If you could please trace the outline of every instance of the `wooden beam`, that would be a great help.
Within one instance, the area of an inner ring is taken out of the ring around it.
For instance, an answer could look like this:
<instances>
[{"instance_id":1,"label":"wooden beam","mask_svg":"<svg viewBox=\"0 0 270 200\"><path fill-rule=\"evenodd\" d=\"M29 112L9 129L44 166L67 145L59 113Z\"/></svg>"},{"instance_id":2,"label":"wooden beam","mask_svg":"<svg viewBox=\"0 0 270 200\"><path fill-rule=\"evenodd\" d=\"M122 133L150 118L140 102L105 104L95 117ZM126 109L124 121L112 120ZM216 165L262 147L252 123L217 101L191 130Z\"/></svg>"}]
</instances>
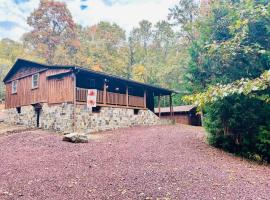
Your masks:
<instances>
[{"instance_id":1,"label":"wooden beam","mask_svg":"<svg viewBox=\"0 0 270 200\"><path fill-rule=\"evenodd\" d=\"M160 102L161 96L159 94L158 99L158 109L159 117L161 117L161 113Z\"/></svg>"},{"instance_id":2,"label":"wooden beam","mask_svg":"<svg viewBox=\"0 0 270 200\"><path fill-rule=\"evenodd\" d=\"M136 109L143 110L147 110L147 108L132 106L128 106L128 108L125 104L124 106L120 105L115 105L109 104L105 105L103 104L97 103L97 106L105 107L120 108ZM77 105L86 105L86 102L77 102ZM61 105L61 103L58 104Z\"/></svg>"},{"instance_id":3,"label":"wooden beam","mask_svg":"<svg viewBox=\"0 0 270 200\"><path fill-rule=\"evenodd\" d=\"M103 104L106 105L106 101L107 91L107 86L105 81L104 80L103 93Z\"/></svg>"},{"instance_id":4,"label":"wooden beam","mask_svg":"<svg viewBox=\"0 0 270 200\"><path fill-rule=\"evenodd\" d=\"M128 108L129 104L129 93L128 86L126 86L126 105Z\"/></svg>"},{"instance_id":5,"label":"wooden beam","mask_svg":"<svg viewBox=\"0 0 270 200\"><path fill-rule=\"evenodd\" d=\"M172 96L170 94L170 115L172 118Z\"/></svg>"},{"instance_id":6,"label":"wooden beam","mask_svg":"<svg viewBox=\"0 0 270 200\"><path fill-rule=\"evenodd\" d=\"M146 108L146 90L144 90L144 108Z\"/></svg>"},{"instance_id":7,"label":"wooden beam","mask_svg":"<svg viewBox=\"0 0 270 200\"><path fill-rule=\"evenodd\" d=\"M73 99L74 97L73 102L74 100L73 105L74 106L73 110L74 114L73 112L73 132L76 132L76 105L77 107L76 102L77 102L76 99L77 88L76 87L76 75L77 74L73 73L73 83L74 81L73 85L74 83L73 94L74 95Z\"/></svg>"}]
</instances>

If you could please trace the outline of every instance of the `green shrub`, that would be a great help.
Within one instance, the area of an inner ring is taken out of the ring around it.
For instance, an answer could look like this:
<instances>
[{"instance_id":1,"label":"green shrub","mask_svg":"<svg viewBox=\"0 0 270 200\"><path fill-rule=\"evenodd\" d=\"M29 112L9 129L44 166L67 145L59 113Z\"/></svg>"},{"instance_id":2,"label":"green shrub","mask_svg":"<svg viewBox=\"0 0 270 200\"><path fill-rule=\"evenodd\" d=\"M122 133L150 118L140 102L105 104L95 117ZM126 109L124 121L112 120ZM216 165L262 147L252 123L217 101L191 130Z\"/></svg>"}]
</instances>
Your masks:
<instances>
[{"instance_id":1,"label":"green shrub","mask_svg":"<svg viewBox=\"0 0 270 200\"><path fill-rule=\"evenodd\" d=\"M270 162L270 124L267 126L261 126L259 130L259 133L257 138L256 147L260 155L262 155L262 159L266 161Z\"/></svg>"},{"instance_id":2,"label":"green shrub","mask_svg":"<svg viewBox=\"0 0 270 200\"><path fill-rule=\"evenodd\" d=\"M204 120L204 124L208 133L208 143L214 146L239 155L258 160L270 161L270 104L264 102L258 99L252 98L246 96L234 95L215 102L212 104L207 106L205 110Z\"/></svg>"}]
</instances>

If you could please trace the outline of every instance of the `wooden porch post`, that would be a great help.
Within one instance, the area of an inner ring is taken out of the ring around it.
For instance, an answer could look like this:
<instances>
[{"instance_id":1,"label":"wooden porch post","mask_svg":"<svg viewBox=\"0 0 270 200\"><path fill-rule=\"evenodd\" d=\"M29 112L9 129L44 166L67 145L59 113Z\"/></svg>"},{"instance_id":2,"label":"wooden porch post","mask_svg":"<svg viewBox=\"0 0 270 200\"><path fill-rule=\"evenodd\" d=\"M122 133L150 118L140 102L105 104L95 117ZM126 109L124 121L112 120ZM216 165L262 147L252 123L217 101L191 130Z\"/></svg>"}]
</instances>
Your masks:
<instances>
[{"instance_id":1,"label":"wooden porch post","mask_svg":"<svg viewBox=\"0 0 270 200\"><path fill-rule=\"evenodd\" d=\"M107 91L107 86L105 81L104 80L103 93L103 104L106 105L106 101Z\"/></svg>"},{"instance_id":2,"label":"wooden porch post","mask_svg":"<svg viewBox=\"0 0 270 200\"><path fill-rule=\"evenodd\" d=\"M126 104L127 108L129 104L129 93L128 86L126 86Z\"/></svg>"},{"instance_id":3,"label":"wooden porch post","mask_svg":"<svg viewBox=\"0 0 270 200\"><path fill-rule=\"evenodd\" d=\"M146 108L146 90L144 90L144 108Z\"/></svg>"},{"instance_id":4,"label":"wooden porch post","mask_svg":"<svg viewBox=\"0 0 270 200\"><path fill-rule=\"evenodd\" d=\"M76 109L77 97L76 93L77 95L76 80L76 76L75 71L72 76L73 76L73 85L74 83L73 88L73 97L74 95L73 100L74 100L73 105L74 106L73 111L73 132L76 132Z\"/></svg>"},{"instance_id":5,"label":"wooden porch post","mask_svg":"<svg viewBox=\"0 0 270 200\"><path fill-rule=\"evenodd\" d=\"M170 115L172 119L172 95L170 93Z\"/></svg>"},{"instance_id":6,"label":"wooden porch post","mask_svg":"<svg viewBox=\"0 0 270 200\"><path fill-rule=\"evenodd\" d=\"M161 96L159 94L158 99L158 107L159 117L161 117L161 111L160 104L160 100Z\"/></svg>"}]
</instances>

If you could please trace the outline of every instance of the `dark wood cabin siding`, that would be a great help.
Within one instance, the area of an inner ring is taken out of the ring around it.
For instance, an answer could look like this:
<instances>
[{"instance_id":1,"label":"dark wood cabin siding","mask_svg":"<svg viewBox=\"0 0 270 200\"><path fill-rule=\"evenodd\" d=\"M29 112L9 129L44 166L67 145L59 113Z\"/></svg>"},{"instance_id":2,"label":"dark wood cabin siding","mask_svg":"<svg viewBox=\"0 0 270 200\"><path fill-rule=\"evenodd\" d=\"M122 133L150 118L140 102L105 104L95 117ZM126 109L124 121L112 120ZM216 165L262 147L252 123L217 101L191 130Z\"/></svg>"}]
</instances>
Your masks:
<instances>
[{"instance_id":1,"label":"dark wood cabin siding","mask_svg":"<svg viewBox=\"0 0 270 200\"><path fill-rule=\"evenodd\" d=\"M187 115L189 114L175 114L174 116L170 116L169 114L167 115L162 115L161 118L165 119L169 119L167 120L171 119L175 121L175 123L180 124L182 124L191 125L191 121L189 116Z\"/></svg>"},{"instance_id":2,"label":"dark wood cabin siding","mask_svg":"<svg viewBox=\"0 0 270 200\"><path fill-rule=\"evenodd\" d=\"M193 110L189 112L184 112L180 113L178 112L173 113L173 116L170 116L170 113L163 113L161 114L161 118L166 119L171 119L175 121L175 123L179 124L183 124L197 126L201 126L201 116L196 114L196 110ZM157 113L156 113L157 115L159 114Z\"/></svg>"},{"instance_id":3,"label":"dark wood cabin siding","mask_svg":"<svg viewBox=\"0 0 270 200\"><path fill-rule=\"evenodd\" d=\"M20 68L6 83L6 108L13 108L30 105L38 103L47 103L51 104L67 102L72 102L74 97L73 92L73 80L71 75L66 76L61 79L51 78L53 79L48 79L48 76L53 74L62 73L68 71L65 69L56 69L44 71L47 69L37 68L31 68L31 70L27 68ZM35 89L32 89L32 75L39 72L39 87ZM17 93L12 95L12 80L18 80Z\"/></svg>"},{"instance_id":4,"label":"dark wood cabin siding","mask_svg":"<svg viewBox=\"0 0 270 200\"><path fill-rule=\"evenodd\" d=\"M6 86L6 108L12 108L24 106L39 103L46 102L47 95L46 94L46 74L47 73L43 72L39 74L39 84L38 88L34 89L32 89L32 75L23 78L18 80L17 92L16 94L12 94L12 86L11 82L7 83ZM15 80L17 79L12 79Z\"/></svg>"},{"instance_id":5,"label":"dark wood cabin siding","mask_svg":"<svg viewBox=\"0 0 270 200\"><path fill-rule=\"evenodd\" d=\"M74 100L74 79L71 73L62 77L56 77L50 78L47 80L48 90L48 103L51 104L64 103L73 102ZM68 72L63 70L61 71L49 70L47 74L50 75L54 74L58 74Z\"/></svg>"}]
</instances>

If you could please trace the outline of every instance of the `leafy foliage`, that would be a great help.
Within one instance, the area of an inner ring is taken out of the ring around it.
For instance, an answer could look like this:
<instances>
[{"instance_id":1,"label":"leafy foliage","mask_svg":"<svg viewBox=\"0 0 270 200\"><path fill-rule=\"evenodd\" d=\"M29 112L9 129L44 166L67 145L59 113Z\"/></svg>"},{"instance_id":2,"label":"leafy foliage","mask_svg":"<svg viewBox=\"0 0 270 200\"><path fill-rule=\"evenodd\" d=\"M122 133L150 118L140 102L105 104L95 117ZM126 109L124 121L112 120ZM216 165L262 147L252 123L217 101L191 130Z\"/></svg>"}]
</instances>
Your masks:
<instances>
[{"instance_id":1,"label":"leafy foliage","mask_svg":"<svg viewBox=\"0 0 270 200\"><path fill-rule=\"evenodd\" d=\"M257 4L256 1L247 1L247 0L240 3L231 3L220 1L213 5L211 14L207 17L201 19L197 24L199 34L199 38L193 42L190 50L191 60L186 76L186 80L189 84L189 90L192 92L199 92L206 89L207 87L218 83L225 84L244 78L255 78L270 68L269 45L270 30L268 21L270 20L269 4L265 5Z\"/></svg>"},{"instance_id":2,"label":"leafy foliage","mask_svg":"<svg viewBox=\"0 0 270 200\"><path fill-rule=\"evenodd\" d=\"M242 79L226 85L223 85L219 84L215 86L211 86L203 93L198 93L194 95L186 96L182 99L187 102L195 104L201 111L205 105L206 107L206 105L222 99L228 96L231 96L235 94L241 95L245 95L249 96L263 100L267 103L270 103L269 89L270 87L270 70L269 70L265 72L259 77L251 80L242 78Z\"/></svg>"},{"instance_id":3,"label":"leafy foliage","mask_svg":"<svg viewBox=\"0 0 270 200\"><path fill-rule=\"evenodd\" d=\"M198 3L194 0L180 0L178 4L173 7L174 8L169 9L170 13L169 12L168 18L171 22L172 24L176 26L180 26L181 30L181 32L180 32L182 36L187 38L189 42L190 41L193 41L195 38L194 23L199 15L199 7Z\"/></svg>"},{"instance_id":4,"label":"leafy foliage","mask_svg":"<svg viewBox=\"0 0 270 200\"><path fill-rule=\"evenodd\" d=\"M233 95L207 105L205 109L204 122L206 129L209 133L208 138L209 143L217 147L222 148L230 152L253 159L258 159L270 162L270 153L269 149L270 135L270 129L269 125L270 121L270 104L260 100L241 95Z\"/></svg>"},{"instance_id":5,"label":"leafy foliage","mask_svg":"<svg viewBox=\"0 0 270 200\"><path fill-rule=\"evenodd\" d=\"M270 52L269 39L270 33L269 29L270 11L270 5L269 1L257 1L253 0L235 1L224 1L220 0L212 4L210 13L205 17L198 20L196 25L199 37L193 41L190 51L191 59L186 75L187 89L195 95L185 96L184 100L196 104L203 113L204 124L209 134L208 139L209 143L213 145L238 154L254 159L270 161L269 141L270 133L269 125L270 107L269 101L270 85Z\"/></svg>"},{"instance_id":6,"label":"leafy foliage","mask_svg":"<svg viewBox=\"0 0 270 200\"><path fill-rule=\"evenodd\" d=\"M3 80L5 76L11 67L18 57L23 57L29 59L36 59L26 51L21 43L16 42L9 39L2 39L0 42L0 79ZM5 97L5 89L4 84L1 80L0 85L0 101L4 99Z\"/></svg>"},{"instance_id":7,"label":"leafy foliage","mask_svg":"<svg viewBox=\"0 0 270 200\"><path fill-rule=\"evenodd\" d=\"M26 34L24 40L26 46L36 52L38 57L44 58L47 63L52 64L54 63L55 55L57 49L61 49L61 53L66 53L69 55L75 54L80 43L76 39L75 24L73 20L70 12L67 8L65 3L57 2L53 1L41 0L39 8L37 9L28 17L27 22L33 29L31 32Z\"/></svg>"}]
</instances>

